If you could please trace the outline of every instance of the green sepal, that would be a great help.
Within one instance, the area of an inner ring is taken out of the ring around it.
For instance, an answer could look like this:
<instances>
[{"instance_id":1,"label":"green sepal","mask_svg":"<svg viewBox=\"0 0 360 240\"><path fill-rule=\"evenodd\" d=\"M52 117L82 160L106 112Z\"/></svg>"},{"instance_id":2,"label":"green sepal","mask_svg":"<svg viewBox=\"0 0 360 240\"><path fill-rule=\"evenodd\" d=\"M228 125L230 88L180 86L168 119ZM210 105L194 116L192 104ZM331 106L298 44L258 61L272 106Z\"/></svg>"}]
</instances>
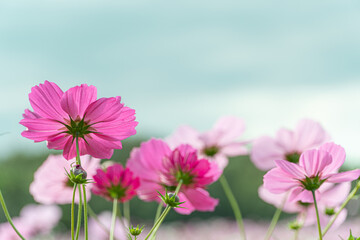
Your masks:
<instances>
[{"instance_id":1,"label":"green sepal","mask_svg":"<svg viewBox=\"0 0 360 240\"><path fill-rule=\"evenodd\" d=\"M138 224L136 228L132 227L134 226L132 224L130 228L129 226L129 233L130 231L129 235L129 237L131 233L132 236L137 236L141 234L143 230L144 226L144 224L140 229Z\"/></svg>"},{"instance_id":2,"label":"green sepal","mask_svg":"<svg viewBox=\"0 0 360 240\"><path fill-rule=\"evenodd\" d=\"M73 172L70 171L70 173L64 168L66 172L66 174L70 181L74 183L75 184L84 184L93 183L92 179L83 179L83 174L74 175Z\"/></svg>"},{"instance_id":3,"label":"green sepal","mask_svg":"<svg viewBox=\"0 0 360 240\"><path fill-rule=\"evenodd\" d=\"M166 192L164 197L160 192L156 191L158 192L160 196L159 196L165 204L173 208L185 208L183 207L179 207L179 205L184 203L186 202L177 202L179 201L175 198L178 196L174 194L173 196L169 197L169 193L168 195L167 190L165 190Z\"/></svg>"}]
</instances>

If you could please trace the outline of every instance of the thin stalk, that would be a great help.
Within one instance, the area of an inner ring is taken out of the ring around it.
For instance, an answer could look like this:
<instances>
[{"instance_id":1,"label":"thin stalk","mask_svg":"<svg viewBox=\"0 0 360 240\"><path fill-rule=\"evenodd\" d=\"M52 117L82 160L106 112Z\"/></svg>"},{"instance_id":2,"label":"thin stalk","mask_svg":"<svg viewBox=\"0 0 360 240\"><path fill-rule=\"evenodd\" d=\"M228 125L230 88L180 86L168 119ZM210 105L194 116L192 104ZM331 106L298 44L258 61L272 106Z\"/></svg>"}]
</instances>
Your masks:
<instances>
[{"instance_id":1,"label":"thin stalk","mask_svg":"<svg viewBox=\"0 0 360 240\"><path fill-rule=\"evenodd\" d=\"M149 232L145 239L143 240L146 240L151 236L155 234L156 234L155 229L159 229L158 228L163 221L166 216L167 215L171 208L170 206L167 206L162 213L152 228Z\"/></svg>"},{"instance_id":2,"label":"thin stalk","mask_svg":"<svg viewBox=\"0 0 360 240\"><path fill-rule=\"evenodd\" d=\"M360 181L358 180L355 187L354 188L350 193L346 199L342 204L339 209L335 214L331 220L324 229L322 235L322 236L326 236L325 235L333 224L342 210L343 210L348 203L355 195L360 188Z\"/></svg>"},{"instance_id":3,"label":"thin stalk","mask_svg":"<svg viewBox=\"0 0 360 240\"><path fill-rule=\"evenodd\" d=\"M163 207L163 203L161 202L160 202L157 209L154 221L154 225L155 224L161 213L162 207Z\"/></svg>"},{"instance_id":4,"label":"thin stalk","mask_svg":"<svg viewBox=\"0 0 360 240\"><path fill-rule=\"evenodd\" d=\"M79 148L79 144L78 137L77 135L76 138L76 153L77 151L76 158L76 164L81 165L80 155ZM78 133L76 134L78 135Z\"/></svg>"},{"instance_id":5,"label":"thin stalk","mask_svg":"<svg viewBox=\"0 0 360 240\"><path fill-rule=\"evenodd\" d=\"M124 216L127 221L129 226L130 226L130 203L131 202L127 201L123 203L123 208Z\"/></svg>"},{"instance_id":6,"label":"thin stalk","mask_svg":"<svg viewBox=\"0 0 360 240\"><path fill-rule=\"evenodd\" d=\"M171 209L170 205L169 207L168 205L164 210L160 216L156 221L152 228L149 232L145 239L143 240L146 240L153 235L155 235L162 222L163 222L166 216ZM178 194L181 188L183 182L184 181L180 180L175 191L175 195L179 195Z\"/></svg>"},{"instance_id":7,"label":"thin stalk","mask_svg":"<svg viewBox=\"0 0 360 240\"><path fill-rule=\"evenodd\" d=\"M271 222L266 235L265 240L269 240L270 239L272 235L276 225L280 216L282 211L282 207L278 208L277 208L274 214Z\"/></svg>"},{"instance_id":8,"label":"thin stalk","mask_svg":"<svg viewBox=\"0 0 360 240\"><path fill-rule=\"evenodd\" d=\"M86 188L85 184L82 184L84 200L84 228L85 236L85 240L88 240L88 218L87 205Z\"/></svg>"},{"instance_id":9,"label":"thin stalk","mask_svg":"<svg viewBox=\"0 0 360 240\"><path fill-rule=\"evenodd\" d=\"M316 212L317 222L319 235L319 239L322 240L321 226L320 223L318 208L316 199L315 195L315 191L313 190L312 190L313 200L314 198L314 204Z\"/></svg>"},{"instance_id":10,"label":"thin stalk","mask_svg":"<svg viewBox=\"0 0 360 240\"><path fill-rule=\"evenodd\" d=\"M241 234L243 239L246 240L246 237L245 230L240 209L238 204L233 193L232 192L230 187L224 175L222 175L219 179L220 182L225 193L232 208L239 227Z\"/></svg>"},{"instance_id":11,"label":"thin stalk","mask_svg":"<svg viewBox=\"0 0 360 240\"><path fill-rule=\"evenodd\" d=\"M5 201L2 194L1 189L0 191L0 200L3 210L8 222L9 222L12 227L17 234L22 240L26 240L17 229L13 223L13 222L6 206Z\"/></svg>"},{"instance_id":12,"label":"thin stalk","mask_svg":"<svg viewBox=\"0 0 360 240\"><path fill-rule=\"evenodd\" d=\"M116 220L117 210L117 206L118 206L117 202L117 198L114 198L113 201L113 206L112 219L110 231L110 236L109 240L114 240L114 232Z\"/></svg>"},{"instance_id":13,"label":"thin stalk","mask_svg":"<svg viewBox=\"0 0 360 240\"><path fill-rule=\"evenodd\" d=\"M74 237L74 224L75 226L74 216L75 214L74 213L75 197L77 186L76 182L74 185L73 194L71 208L71 238L72 240L76 239Z\"/></svg>"},{"instance_id":14,"label":"thin stalk","mask_svg":"<svg viewBox=\"0 0 360 240\"><path fill-rule=\"evenodd\" d=\"M294 230L294 240L298 240L298 237L300 229L299 227L298 229Z\"/></svg>"},{"instance_id":15,"label":"thin stalk","mask_svg":"<svg viewBox=\"0 0 360 240\"><path fill-rule=\"evenodd\" d=\"M78 211L78 215L76 231L75 237L76 235L75 239L78 240L80 231L81 224L82 212L82 200L81 185L78 185L79 196Z\"/></svg>"}]
</instances>

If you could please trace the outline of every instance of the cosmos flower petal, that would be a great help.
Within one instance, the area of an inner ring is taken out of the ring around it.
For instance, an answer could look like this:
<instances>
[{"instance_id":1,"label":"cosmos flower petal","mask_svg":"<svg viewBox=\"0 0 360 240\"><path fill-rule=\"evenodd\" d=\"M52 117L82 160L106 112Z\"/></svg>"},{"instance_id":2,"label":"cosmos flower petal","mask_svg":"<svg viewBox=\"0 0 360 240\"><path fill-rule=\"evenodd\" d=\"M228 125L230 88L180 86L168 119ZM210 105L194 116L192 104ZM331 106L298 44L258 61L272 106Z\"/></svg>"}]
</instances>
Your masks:
<instances>
[{"instance_id":1,"label":"cosmos flower petal","mask_svg":"<svg viewBox=\"0 0 360 240\"><path fill-rule=\"evenodd\" d=\"M338 183L350 181L356 180L360 175L360 169L355 169L357 170L345 171L347 172L336 173L328 175L327 180L329 182L334 183Z\"/></svg>"},{"instance_id":2,"label":"cosmos flower petal","mask_svg":"<svg viewBox=\"0 0 360 240\"><path fill-rule=\"evenodd\" d=\"M86 110L86 114L84 120L86 121L90 121L90 119L92 123L103 122L110 122L115 120L116 119L120 116L123 105L124 104L120 103L120 98L116 97L111 97L113 98L101 98L91 103Z\"/></svg>"},{"instance_id":3,"label":"cosmos flower petal","mask_svg":"<svg viewBox=\"0 0 360 240\"><path fill-rule=\"evenodd\" d=\"M65 92L61 99L61 105L62 109L74 120L77 119L81 119L85 116L84 115L86 109L90 104L96 100L97 96L97 91L96 87L92 86L88 86L87 84L83 84L80 86L76 86L72 88L71 88Z\"/></svg>"},{"instance_id":4,"label":"cosmos flower petal","mask_svg":"<svg viewBox=\"0 0 360 240\"><path fill-rule=\"evenodd\" d=\"M289 174L285 172L280 168L274 168L266 173L264 176L264 187L268 190L273 193L282 193L289 190L294 187L299 185L299 182L295 179L292 178Z\"/></svg>"},{"instance_id":5,"label":"cosmos flower petal","mask_svg":"<svg viewBox=\"0 0 360 240\"><path fill-rule=\"evenodd\" d=\"M21 134L22 136L35 141L37 142L41 141L45 141L50 137L56 135L60 133L59 129L63 128L64 126L60 123L56 121L48 119L41 118L39 119L35 119L25 118L20 121L21 122L19 123L28 128L28 130L22 132Z\"/></svg>"},{"instance_id":6,"label":"cosmos flower petal","mask_svg":"<svg viewBox=\"0 0 360 240\"><path fill-rule=\"evenodd\" d=\"M315 176L317 175L324 170L324 168L330 164L331 164L332 160L332 156L327 152L322 150L312 149L313 150L308 150L302 153L301 157L300 155L299 165L304 168L305 171L308 177Z\"/></svg>"},{"instance_id":7,"label":"cosmos flower petal","mask_svg":"<svg viewBox=\"0 0 360 240\"><path fill-rule=\"evenodd\" d=\"M331 173L338 172L338 171L344 162L346 157L345 149L339 145L336 144L332 142L328 142L330 143L326 143L320 146L319 150L322 150L328 152L332 157L333 161L324 169L324 173Z\"/></svg>"},{"instance_id":8,"label":"cosmos flower petal","mask_svg":"<svg viewBox=\"0 0 360 240\"><path fill-rule=\"evenodd\" d=\"M294 178L298 179L302 179L303 178L305 174L303 170L298 165L291 162L290 162L283 160L276 160L275 162L278 167L279 167L285 172Z\"/></svg>"},{"instance_id":9,"label":"cosmos flower petal","mask_svg":"<svg viewBox=\"0 0 360 240\"><path fill-rule=\"evenodd\" d=\"M237 117L233 116L226 116L221 118L215 123L215 124L212 130L210 131L217 132L218 132L220 138L216 140L220 146L224 146L234 141L235 140L244 133L245 129L245 122L241 119Z\"/></svg>"},{"instance_id":10,"label":"cosmos flower petal","mask_svg":"<svg viewBox=\"0 0 360 240\"><path fill-rule=\"evenodd\" d=\"M304 119L299 121L294 132L296 140L295 144L298 151L301 152L308 149L320 146L322 144L330 140L330 136L318 122L308 119Z\"/></svg>"},{"instance_id":11,"label":"cosmos flower petal","mask_svg":"<svg viewBox=\"0 0 360 240\"><path fill-rule=\"evenodd\" d=\"M215 208L218 204L219 200L217 199L212 198L207 191L201 188L197 188L195 189L187 189L183 191L184 194L188 200L191 205L198 211L214 211Z\"/></svg>"},{"instance_id":12,"label":"cosmos flower petal","mask_svg":"<svg viewBox=\"0 0 360 240\"><path fill-rule=\"evenodd\" d=\"M200 133L196 130L192 128L189 126L180 126L172 135L166 138L166 142L168 143L171 148L175 148L180 145L183 144L189 144L195 148L197 149L201 149L202 148L204 144L202 142L199 137Z\"/></svg>"},{"instance_id":13,"label":"cosmos flower petal","mask_svg":"<svg viewBox=\"0 0 360 240\"><path fill-rule=\"evenodd\" d=\"M181 202L185 202L179 206L182 208L175 208L174 210L179 213L184 215L188 215L195 211L195 207L192 204L188 199L184 193L180 192L178 195L180 203Z\"/></svg>"},{"instance_id":14,"label":"cosmos flower petal","mask_svg":"<svg viewBox=\"0 0 360 240\"><path fill-rule=\"evenodd\" d=\"M29 97L30 103L35 113L42 117L42 118L46 118L55 120L62 121L67 115L63 110L60 105L60 100L64 92L54 83L45 80L44 84L40 84L32 88Z\"/></svg>"}]
</instances>

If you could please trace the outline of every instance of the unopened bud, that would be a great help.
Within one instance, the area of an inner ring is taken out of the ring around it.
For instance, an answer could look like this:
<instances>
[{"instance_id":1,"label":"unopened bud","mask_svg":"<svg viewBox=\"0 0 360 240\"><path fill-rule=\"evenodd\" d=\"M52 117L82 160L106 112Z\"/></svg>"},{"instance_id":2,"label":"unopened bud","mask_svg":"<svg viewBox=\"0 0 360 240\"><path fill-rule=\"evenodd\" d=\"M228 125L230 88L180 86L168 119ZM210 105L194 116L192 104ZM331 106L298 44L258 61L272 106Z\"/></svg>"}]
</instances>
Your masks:
<instances>
[{"instance_id":1,"label":"unopened bud","mask_svg":"<svg viewBox=\"0 0 360 240\"><path fill-rule=\"evenodd\" d=\"M86 179L87 177L87 172L83 169L81 165L77 164L75 166L71 168L70 172L76 177L80 175L81 175L82 179Z\"/></svg>"}]
</instances>

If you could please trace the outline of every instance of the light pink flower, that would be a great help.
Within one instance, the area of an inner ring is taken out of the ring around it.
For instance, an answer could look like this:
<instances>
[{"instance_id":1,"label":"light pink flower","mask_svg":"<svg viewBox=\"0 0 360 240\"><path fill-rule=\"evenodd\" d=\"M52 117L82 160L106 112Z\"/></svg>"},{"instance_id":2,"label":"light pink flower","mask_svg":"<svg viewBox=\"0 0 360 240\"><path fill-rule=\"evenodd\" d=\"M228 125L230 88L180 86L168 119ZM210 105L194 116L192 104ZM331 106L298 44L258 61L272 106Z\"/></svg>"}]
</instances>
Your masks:
<instances>
[{"instance_id":1,"label":"light pink flower","mask_svg":"<svg viewBox=\"0 0 360 240\"><path fill-rule=\"evenodd\" d=\"M261 199L268 203L273 205L278 208L282 207L282 211L290 213L298 213L298 221L304 224L304 226L308 226L316 224L317 222L315 209L313 203L307 203L299 201L287 201L288 193L284 193L276 194L270 192L261 186L258 191ZM335 185L333 184L328 184L324 183L318 190L321 194L317 197L317 202L318 206L321 225L325 226L330 220L332 216L330 213L331 209L336 212L340 206L347 197L350 191L351 186L351 182L346 182ZM339 215L332 228L338 227L345 221L347 214L347 210L343 209Z\"/></svg>"},{"instance_id":2,"label":"light pink flower","mask_svg":"<svg viewBox=\"0 0 360 240\"><path fill-rule=\"evenodd\" d=\"M64 93L55 83L45 81L43 84L33 87L29 96L30 103L34 111L26 110L20 123L28 128L21 135L36 142L47 141L47 145L49 149L63 150L64 157L69 160L76 156L76 142L74 139L78 134L79 140L80 155L90 154L94 157L101 158L110 158L113 153L113 149L122 149L121 139L122 140L136 133L135 110L124 106L120 101L121 97L103 98L97 99L97 91L96 87L84 84L71 88Z\"/></svg>"},{"instance_id":3,"label":"light pink flower","mask_svg":"<svg viewBox=\"0 0 360 240\"><path fill-rule=\"evenodd\" d=\"M284 160L275 160L277 167L265 174L264 179L264 187L272 193L282 193L290 191L289 200L292 201L313 202L313 199L311 191L315 191L325 182L332 183L336 183L352 181L356 179L360 176L360 169L345 172L337 173L339 169L345 161L345 150L340 146L333 143L326 143L318 149L308 150L302 153L300 157L299 164L297 164ZM317 195L320 192L316 191Z\"/></svg>"},{"instance_id":4,"label":"light pink flower","mask_svg":"<svg viewBox=\"0 0 360 240\"><path fill-rule=\"evenodd\" d=\"M228 165L228 157L230 157L247 154L247 150L244 143L236 140L243 134L245 127L243 120L235 117L223 117L217 121L211 130L201 133L194 129L188 126L184 126L180 127L169 137L166 140L173 149L181 144L189 144L198 150L199 158L206 158L211 161L215 161L222 170Z\"/></svg>"},{"instance_id":5,"label":"light pink flower","mask_svg":"<svg viewBox=\"0 0 360 240\"><path fill-rule=\"evenodd\" d=\"M43 204L68 204L72 202L73 188L73 184L68 178L66 174L65 169L69 172L71 167L69 162L61 155L49 155L49 156L34 174L34 181L30 185L30 192L33 196L36 201ZM89 155L81 156L82 166L87 173L88 178L92 178L92 176L96 173L96 169L100 166L100 159L94 158ZM87 199L90 200L91 196L90 191L88 187L86 187ZM75 201L78 202L78 193L75 196Z\"/></svg>"},{"instance_id":6,"label":"light pink flower","mask_svg":"<svg viewBox=\"0 0 360 240\"><path fill-rule=\"evenodd\" d=\"M95 175L93 176L94 182L92 189L92 192L97 195L99 195L109 200L117 199L121 202L125 202L136 196L136 190L139 186L140 182L139 178L133 176L133 172L127 168L124 169L122 165L118 163L114 163L106 168L105 170L98 168Z\"/></svg>"},{"instance_id":7,"label":"light pink flower","mask_svg":"<svg viewBox=\"0 0 360 240\"><path fill-rule=\"evenodd\" d=\"M274 138L268 136L264 136L257 139L253 143L251 154L251 159L257 168L261 170L268 170L275 167L275 160L283 159L292 162L297 163L302 152L306 150L313 149L330 140L329 136L318 122L307 119L299 121L295 129L293 130L282 128L278 131L276 137Z\"/></svg>"},{"instance_id":8,"label":"light pink flower","mask_svg":"<svg viewBox=\"0 0 360 240\"><path fill-rule=\"evenodd\" d=\"M61 210L58 206L52 205L37 205L31 204L24 207L20 212L20 216L13 218L14 224L19 231L24 237L28 239L36 236L48 234L53 229L60 219L62 214ZM0 224L0 239L13 240L18 240L20 239L15 232L9 223Z\"/></svg>"},{"instance_id":9,"label":"light pink flower","mask_svg":"<svg viewBox=\"0 0 360 240\"><path fill-rule=\"evenodd\" d=\"M108 240L109 238L109 232L111 224L112 215L111 212L103 212L97 216L102 226L96 221L92 218L89 219L89 232L90 240ZM127 229L124 229L124 224L123 222L122 224L118 218L116 220L114 233L114 237L119 240L126 239L127 239ZM106 230L104 228L105 226ZM126 220L121 220L124 221Z\"/></svg>"},{"instance_id":10,"label":"light pink flower","mask_svg":"<svg viewBox=\"0 0 360 240\"><path fill-rule=\"evenodd\" d=\"M169 191L174 191L180 180L183 179L183 184L178 195L181 202L186 201L181 206L185 208L175 208L176 211L182 214L189 214L194 211L213 211L218 204L218 200L210 197L208 192L205 189L208 185L216 181L222 172L215 162L210 162L205 159L198 159L197 151L189 145L181 145L172 151L169 146L164 141L156 139L152 139L141 144L140 148L136 148L132 150L130 158L127 163L129 168L140 178L141 184L138 190L138 195L140 199L147 201L155 201L162 202L157 191L164 195L166 189Z\"/></svg>"}]
</instances>

